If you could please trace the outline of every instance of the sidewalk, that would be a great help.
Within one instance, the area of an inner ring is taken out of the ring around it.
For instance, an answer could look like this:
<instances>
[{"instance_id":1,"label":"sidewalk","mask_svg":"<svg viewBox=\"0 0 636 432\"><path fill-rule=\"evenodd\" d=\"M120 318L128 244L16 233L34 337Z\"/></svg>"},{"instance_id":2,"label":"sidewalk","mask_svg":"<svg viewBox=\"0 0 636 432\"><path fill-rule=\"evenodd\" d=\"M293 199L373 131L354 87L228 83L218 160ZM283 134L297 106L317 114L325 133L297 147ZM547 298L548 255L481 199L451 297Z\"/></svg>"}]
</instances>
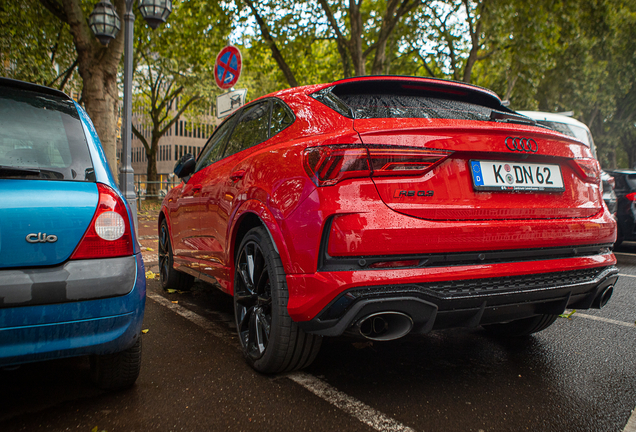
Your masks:
<instances>
[{"instance_id":1,"label":"sidewalk","mask_svg":"<svg viewBox=\"0 0 636 432\"><path fill-rule=\"evenodd\" d=\"M138 240L141 245L141 249L146 271L158 272L158 229L157 220L160 207L160 203L148 202L144 201L138 211Z\"/></svg>"}]
</instances>

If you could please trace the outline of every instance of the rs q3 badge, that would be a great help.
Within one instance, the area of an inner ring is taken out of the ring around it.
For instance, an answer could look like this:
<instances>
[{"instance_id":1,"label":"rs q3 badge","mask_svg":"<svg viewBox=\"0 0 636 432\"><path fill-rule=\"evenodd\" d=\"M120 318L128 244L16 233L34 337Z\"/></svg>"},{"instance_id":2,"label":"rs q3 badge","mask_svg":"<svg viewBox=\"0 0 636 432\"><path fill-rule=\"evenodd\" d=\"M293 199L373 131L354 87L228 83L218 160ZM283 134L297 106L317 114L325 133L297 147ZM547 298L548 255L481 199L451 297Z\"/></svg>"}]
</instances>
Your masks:
<instances>
[{"instance_id":1,"label":"rs q3 badge","mask_svg":"<svg viewBox=\"0 0 636 432\"><path fill-rule=\"evenodd\" d=\"M417 191L413 190L395 190L393 198L408 197L431 197L435 194L433 190L421 190Z\"/></svg>"},{"instance_id":2,"label":"rs q3 badge","mask_svg":"<svg viewBox=\"0 0 636 432\"><path fill-rule=\"evenodd\" d=\"M26 237L26 241L30 243L53 243L57 241L58 239L59 238L55 235L48 235L45 233L40 233L42 232L38 233L32 233L27 235Z\"/></svg>"}]
</instances>

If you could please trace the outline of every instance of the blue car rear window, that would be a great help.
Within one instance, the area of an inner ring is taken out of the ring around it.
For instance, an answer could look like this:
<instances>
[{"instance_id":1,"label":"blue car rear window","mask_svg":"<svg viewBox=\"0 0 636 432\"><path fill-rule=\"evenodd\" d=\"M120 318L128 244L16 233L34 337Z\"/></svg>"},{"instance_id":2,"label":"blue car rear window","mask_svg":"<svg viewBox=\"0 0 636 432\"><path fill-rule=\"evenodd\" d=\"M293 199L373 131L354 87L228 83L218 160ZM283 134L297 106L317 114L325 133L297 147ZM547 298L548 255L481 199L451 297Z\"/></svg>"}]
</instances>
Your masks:
<instances>
[{"instance_id":1,"label":"blue car rear window","mask_svg":"<svg viewBox=\"0 0 636 432\"><path fill-rule=\"evenodd\" d=\"M87 181L95 181L94 171L82 125L76 108L72 101L60 97L7 86L0 86L0 178L12 178Z\"/></svg>"}]
</instances>

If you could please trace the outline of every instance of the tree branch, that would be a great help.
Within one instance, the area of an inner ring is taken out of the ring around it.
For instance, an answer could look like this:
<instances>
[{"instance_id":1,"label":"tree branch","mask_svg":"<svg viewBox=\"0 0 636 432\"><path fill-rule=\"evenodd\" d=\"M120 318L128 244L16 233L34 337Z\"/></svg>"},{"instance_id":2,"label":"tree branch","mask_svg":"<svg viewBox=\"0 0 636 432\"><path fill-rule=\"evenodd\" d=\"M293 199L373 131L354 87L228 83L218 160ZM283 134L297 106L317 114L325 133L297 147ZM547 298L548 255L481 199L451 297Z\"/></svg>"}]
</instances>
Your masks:
<instances>
[{"instance_id":1,"label":"tree branch","mask_svg":"<svg viewBox=\"0 0 636 432\"><path fill-rule=\"evenodd\" d=\"M181 108L173 118L164 128L159 131L160 135L163 136L167 130L169 130L172 125L177 122L180 117L191 104L200 99L201 99L201 95L195 95L190 98Z\"/></svg>"},{"instance_id":2,"label":"tree branch","mask_svg":"<svg viewBox=\"0 0 636 432\"><path fill-rule=\"evenodd\" d=\"M64 7L60 1L56 0L39 0L42 5L52 14L64 23L68 23L68 18L65 11Z\"/></svg>"},{"instance_id":3,"label":"tree branch","mask_svg":"<svg viewBox=\"0 0 636 432\"><path fill-rule=\"evenodd\" d=\"M264 40L268 46L269 46L273 56L288 82L291 87L297 87L298 83L293 73L280 52L271 34L267 25L255 7L251 0L244 0L251 10L260 28Z\"/></svg>"},{"instance_id":4,"label":"tree branch","mask_svg":"<svg viewBox=\"0 0 636 432\"><path fill-rule=\"evenodd\" d=\"M133 133L142 143L147 153L148 152L150 151L150 147L147 141L141 132L136 128L134 124L131 124Z\"/></svg>"}]
</instances>

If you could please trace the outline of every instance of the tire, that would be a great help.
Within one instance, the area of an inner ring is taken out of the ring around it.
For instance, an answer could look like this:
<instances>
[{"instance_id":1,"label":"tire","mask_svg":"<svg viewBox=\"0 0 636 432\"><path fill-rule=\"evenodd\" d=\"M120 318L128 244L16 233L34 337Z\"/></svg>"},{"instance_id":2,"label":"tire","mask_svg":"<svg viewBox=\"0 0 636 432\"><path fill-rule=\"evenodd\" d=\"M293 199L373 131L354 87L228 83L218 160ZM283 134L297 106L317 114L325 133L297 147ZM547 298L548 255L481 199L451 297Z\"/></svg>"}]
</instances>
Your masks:
<instances>
[{"instance_id":1,"label":"tire","mask_svg":"<svg viewBox=\"0 0 636 432\"><path fill-rule=\"evenodd\" d=\"M501 337L520 337L529 335L544 330L554 323L558 317L558 315L545 314L500 324L491 324L482 326L487 332L494 336Z\"/></svg>"},{"instance_id":2,"label":"tire","mask_svg":"<svg viewBox=\"0 0 636 432\"><path fill-rule=\"evenodd\" d=\"M118 390L130 387L134 384L140 373L142 349L141 335L139 335L135 344L131 347L123 351L115 353L102 355L93 355L90 359L90 365L91 379L95 385L103 389L110 390Z\"/></svg>"},{"instance_id":3,"label":"tire","mask_svg":"<svg viewBox=\"0 0 636 432\"><path fill-rule=\"evenodd\" d=\"M280 373L301 369L310 365L318 353L322 340L320 336L307 334L294 323L287 312L288 294L285 273L280 259L266 230L262 226L249 231L243 239L239 247L235 266L234 287L234 300L235 318L239 340L246 360L256 370L263 373Z\"/></svg>"},{"instance_id":4,"label":"tire","mask_svg":"<svg viewBox=\"0 0 636 432\"><path fill-rule=\"evenodd\" d=\"M195 278L191 275L175 270L173 266L174 262L167 221L164 219L160 225L159 234L159 250L158 254L160 273L160 281L161 285L164 290L173 289L181 291L187 291L191 289Z\"/></svg>"}]
</instances>

